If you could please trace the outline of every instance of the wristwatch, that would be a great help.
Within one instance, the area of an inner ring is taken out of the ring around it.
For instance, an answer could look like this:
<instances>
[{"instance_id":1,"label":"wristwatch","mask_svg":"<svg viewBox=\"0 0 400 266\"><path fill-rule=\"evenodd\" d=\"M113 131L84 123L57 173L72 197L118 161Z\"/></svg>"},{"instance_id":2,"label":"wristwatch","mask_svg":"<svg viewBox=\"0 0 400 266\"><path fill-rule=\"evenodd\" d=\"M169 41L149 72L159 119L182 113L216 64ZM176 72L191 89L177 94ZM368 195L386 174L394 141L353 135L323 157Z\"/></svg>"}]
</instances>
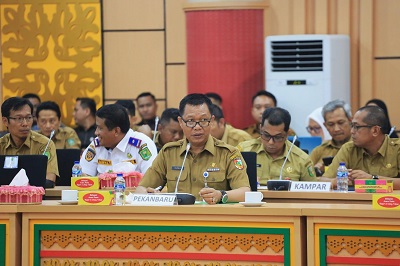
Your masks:
<instances>
[{"instance_id":1,"label":"wristwatch","mask_svg":"<svg viewBox=\"0 0 400 266\"><path fill-rule=\"evenodd\" d=\"M379 176L377 175L372 175L372 179L379 179Z\"/></svg>"},{"instance_id":2,"label":"wristwatch","mask_svg":"<svg viewBox=\"0 0 400 266\"><path fill-rule=\"evenodd\" d=\"M228 195L226 191L222 190L220 190L222 196L220 202L218 203L222 203L224 204L228 202Z\"/></svg>"}]
</instances>

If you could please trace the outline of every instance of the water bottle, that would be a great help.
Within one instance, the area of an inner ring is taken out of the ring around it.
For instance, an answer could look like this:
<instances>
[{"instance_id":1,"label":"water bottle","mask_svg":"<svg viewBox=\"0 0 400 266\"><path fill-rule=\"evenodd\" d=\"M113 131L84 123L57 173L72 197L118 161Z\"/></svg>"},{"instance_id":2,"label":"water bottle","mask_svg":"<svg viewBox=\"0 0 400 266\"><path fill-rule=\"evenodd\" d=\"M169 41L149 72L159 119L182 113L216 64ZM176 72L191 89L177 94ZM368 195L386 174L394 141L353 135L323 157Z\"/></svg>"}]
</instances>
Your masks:
<instances>
[{"instance_id":1,"label":"water bottle","mask_svg":"<svg viewBox=\"0 0 400 266\"><path fill-rule=\"evenodd\" d=\"M75 161L73 166L72 169L72 177L78 177L82 176L82 166L81 168L80 163L79 161Z\"/></svg>"},{"instance_id":2,"label":"water bottle","mask_svg":"<svg viewBox=\"0 0 400 266\"><path fill-rule=\"evenodd\" d=\"M114 204L119 206L124 205L125 205L125 189L126 187L125 180L122 173L118 173L116 178L114 182Z\"/></svg>"},{"instance_id":3,"label":"water bottle","mask_svg":"<svg viewBox=\"0 0 400 266\"><path fill-rule=\"evenodd\" d=\"M340 192L347 192L348 190L348 171L344 162L340 162L340 164L337 170L337 191Z\"/></svg>"}]
</instances>

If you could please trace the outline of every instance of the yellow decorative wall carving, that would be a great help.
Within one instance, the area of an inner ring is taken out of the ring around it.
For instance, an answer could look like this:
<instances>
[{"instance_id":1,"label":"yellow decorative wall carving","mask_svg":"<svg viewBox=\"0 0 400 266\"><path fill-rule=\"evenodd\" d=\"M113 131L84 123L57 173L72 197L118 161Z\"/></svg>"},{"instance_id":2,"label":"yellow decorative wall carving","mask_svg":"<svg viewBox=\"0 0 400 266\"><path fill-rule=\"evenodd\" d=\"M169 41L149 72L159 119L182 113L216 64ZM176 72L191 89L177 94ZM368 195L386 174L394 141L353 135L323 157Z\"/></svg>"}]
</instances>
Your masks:
<instances>
[{"instance_id":1,"label":"yellow decorative wall carving","mask_svg":"<svg viewBox=\"0 0 400 266\"><path fill-rule=\"evenodd\" d=\"M101 7L100 1L88 0L84 1L74 0L45 1L41 0L10 1L4 0L1 4L1 32L2 54L2 100L15 96L21 96L26 93L37 93L43 100L51 100L57 102L61 109L63 122L68 125L73 124L72 112L76 97L90 97L94 98L98 106L102 105L103 95Z\"/></svg>"}]
</instances>

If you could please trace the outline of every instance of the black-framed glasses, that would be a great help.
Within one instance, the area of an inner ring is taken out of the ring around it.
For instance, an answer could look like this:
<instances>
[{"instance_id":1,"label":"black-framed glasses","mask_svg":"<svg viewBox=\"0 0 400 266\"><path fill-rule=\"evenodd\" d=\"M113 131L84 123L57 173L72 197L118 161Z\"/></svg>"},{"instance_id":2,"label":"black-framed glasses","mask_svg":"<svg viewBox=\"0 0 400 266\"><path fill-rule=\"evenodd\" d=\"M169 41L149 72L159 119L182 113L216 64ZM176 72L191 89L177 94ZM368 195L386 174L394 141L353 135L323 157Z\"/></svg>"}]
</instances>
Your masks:
<instances>
[{"instance_id":1,"label":"black-framed glasses","mask_svg":"<svg viewBox=\"0 0 400 266\"><path fill-rule=\"evenodd\" d=\"M211 121L211 119L202 119L198 121L195 121L190 119L188 120L184 120L182 117L182 121L186 124L187 127L192 128L196 127L197 123L200 127L205 128L203 127L208 127Z\"/></svg>"},{"instance_id":2,"label":"black-framed glasses","mask_svg":"<svg viewBox=\"0 0 400 266\"><path fill-rule=\"evenodd\" d=\"M8 119L11 119L15 121L20 124L22 124L25 120L28 123L32 122L34 117L32 116L29 116L25 117L8 117Z\"/></svg>"},{"instance_id":3,"label":"black-framed glasses","mask_svg":"<svg viewBox=\"0 0 400 266\"><path fill-rule=\"evenodd\" d=\"M355 129L353 130L357 131L361 128L371 128L377 125L358 125L354 123L350 123L350 125L351 129Z\"/></svg>"},{"instance_id":4,"label":"black-framed glasses","mask_svg":"<svg viewBox=\"0 0 400 266\"><path fill-rule=\"evenodd\" d=\"M312 131L316 133L319 133L320 132L322 128L320 127L311 127L307 126L306 129L310 134Z\"/></svg>"},{"instance_id":5,"label":"black-framed glasses","mask_svg":"<svg viewBox=\"0 0 400 266\"><path fill-rule=\"evenodd\" d=\"M273 136L265 132L260 132L261 138L266 141L270 141L272 138L273 142L283 142L281 141L285 140L285 136L279 135L277 135Z\"/></svg>"}]
</instances>

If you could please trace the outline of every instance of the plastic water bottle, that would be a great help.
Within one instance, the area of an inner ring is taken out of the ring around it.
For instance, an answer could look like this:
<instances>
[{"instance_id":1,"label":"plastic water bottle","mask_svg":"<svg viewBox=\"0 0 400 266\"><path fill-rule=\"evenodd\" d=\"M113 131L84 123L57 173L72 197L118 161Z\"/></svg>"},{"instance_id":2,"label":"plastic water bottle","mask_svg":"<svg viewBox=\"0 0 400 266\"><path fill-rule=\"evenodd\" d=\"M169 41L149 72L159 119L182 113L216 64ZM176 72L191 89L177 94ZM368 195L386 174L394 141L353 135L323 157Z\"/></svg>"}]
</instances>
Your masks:
<instances>
[{"instance_id":1,"label":"plastic water bottle","mask_svg":"<svg viewBox=\"0 0 400 266\"><path fill-rule=\"evenodd\" d=\"M116 178L114 182L114 204L119 206L124 205L125 205L125 187L126 189L125 179L123 178L123 174L119 173L118 173Z\"/></svg>"},{"instance_id":2,"label":"plastic water bottle","mask_svg":"<svg viewBox=\"0 0 400 266\"><path fill-rule=\"evenodd\" d=\"M340 164L337 170L337 191L340 192L347 192L348 190L348 170L344 162L340 162Z\"/></svg>"},{"instance_id":3,"label":"plastic water bottle","mask_svg":"<svg viewBox=\"0 0 400 266\"><path fill-rule=\"evenodd\" d=\"M75 161L73 166L72 169L72 177L78 177L82 176L82 166L81 168L80 163L79 161Z\"/></svg>"}]
</instances>

